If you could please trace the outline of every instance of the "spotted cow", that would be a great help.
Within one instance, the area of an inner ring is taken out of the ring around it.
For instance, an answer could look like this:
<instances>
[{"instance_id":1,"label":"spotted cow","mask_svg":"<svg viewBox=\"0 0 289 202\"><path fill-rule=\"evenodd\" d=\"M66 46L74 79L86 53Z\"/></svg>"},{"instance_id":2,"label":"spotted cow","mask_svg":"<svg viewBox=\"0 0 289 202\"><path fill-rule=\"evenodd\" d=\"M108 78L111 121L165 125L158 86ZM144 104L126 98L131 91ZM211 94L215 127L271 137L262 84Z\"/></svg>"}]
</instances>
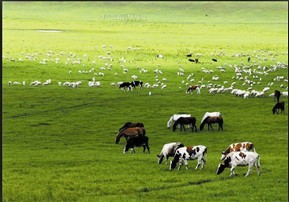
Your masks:
<instances>
[{"instance_id":1,"label":"spotted cow","mask_svg":"<svg viewBox=\"0 0 289 202\"><path fill-rule=\"evenodd\" d=\"M202 170L204 169L204 165L206 162L207 149L206 146L200 145L196 145L198 146L190 146L182 147L176 150L174 157L175 158L171 161L170 162L170 170L174 169L175 168L177 163L179 163L179 167L178 170L180 170L183 163L185 164L187 170L188 168L188 160L193 160L197 159L198 161L198 162L195 168L196 170L201 165Z\"/></svg>"},{"instance_id":2,"label":"spotted cow","mask_svg":"<svg viewBox=\"0 0 289 202\"><path fill-rule=\"evenodd\" d=\"M256 152L255 148L253 143L249 142L242 142L238 143L234 143L230 144L226 150L224 151L222 151L221 160L224 160L226 156L230 153L234 151L251 151Z\"/></svg>"}]
</instances>

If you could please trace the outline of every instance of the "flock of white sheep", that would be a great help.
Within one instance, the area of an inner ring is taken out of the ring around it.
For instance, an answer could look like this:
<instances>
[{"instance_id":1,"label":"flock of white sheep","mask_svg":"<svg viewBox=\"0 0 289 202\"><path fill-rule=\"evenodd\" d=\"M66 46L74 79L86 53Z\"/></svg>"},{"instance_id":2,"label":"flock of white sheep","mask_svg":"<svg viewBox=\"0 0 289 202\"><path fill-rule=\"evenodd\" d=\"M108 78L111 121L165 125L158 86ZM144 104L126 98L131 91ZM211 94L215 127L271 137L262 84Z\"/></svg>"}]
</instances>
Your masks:
<instances>
[{"instance_id":1,"label":"flock of white sheep","mask_svg":"<svg viewBox=\"0 0 289 202\"><path fill-rule=\"evenodd\" d=\"M251 96L258 97L262 97L271 90L276 90L269 87L277 88L275 84L279 84L278 88L284 89L282 93L283 96L288 96L288 79L284 76L277 76L262 89L264 90L259 91L254 88L262 83L262 79L267 76L267 75L280 69L284 69L288 70L288 64L281 62L271 65L262 65L261 59L266 61L263 56L262 59L258 54L254 57L259 60L245 65L242 61L239 65L226 63L213 69L201 67L201 71L187 74L180 64L176 75L182 79L178 89L186 88L192 84L200 86L200 89L207 89L208 93L225 93L227 92L239 97L247 98ZM127 74L131 69L126 67L126 63L133 63L123 57L116 60L111 56L111 51L107 51L106 56L100 55L97 58L103 62L104 64L97 68L97 63L95 60L91 61L89 56L85 54L81 57L77 57L75 53L61 51L59 54L52 51L48 51L44 54L39 52L30 54L21 53L25 59L20 58L16 59L9 57L2 56L3 60L6 59L12 61L24 62L24 60L37 62L41 65L45 65L49 63L60 63L66 57L64 64L74 66L68 73L71 74L76 70L75 66L82 68L77 71L78 74L92 74L93 77L87 83L87 87L101 87L101 81L96 81L95 77L105 77L105 71L113 71L115 66L119 66L123 74ZM150 70L137 66L136 68L143 77L141 80L147 80L144 75L151 71L153 71L155 83L144 82L143 88L157 88L164 89L167 87L168 81L164 76L165 68L160 68L159 63L157 68ZM76 88L83 84L83 80L71 81L57 82L59 86L66 86ZM49 79L43 82L36 80L30 83L31 86L43 86L52 84L52 80ZM235 73L230 80L221 82L222 74L226 74L228 69ZM26 85L26 81L9 81L7 85ZM112 82L111 81L110 86L118 86L122 81ZM131 76L131 80L137 80L139 76L135 74ZM111 50L114 46L102 46L103 49L110 48ZM87 70L86 66L88 61L92 67ZM113 73L118 78L120 71ZM243 55L235 54L234 57L243 57ZM198 78L203 75L204 78L198 79L194 76L197 74ZM159 57L160 53L156 56L161 60L165 56ZM272 57L275 55L269 52L268 55ZM273 93L272 93L267 96L273 96ZM198 54L199 58L203 54ZM130 46L129 50L133 50ZM211 79L207 79L209 75ZM186 79L181 78L186 76Z\"/></svg>"}]
</instances>

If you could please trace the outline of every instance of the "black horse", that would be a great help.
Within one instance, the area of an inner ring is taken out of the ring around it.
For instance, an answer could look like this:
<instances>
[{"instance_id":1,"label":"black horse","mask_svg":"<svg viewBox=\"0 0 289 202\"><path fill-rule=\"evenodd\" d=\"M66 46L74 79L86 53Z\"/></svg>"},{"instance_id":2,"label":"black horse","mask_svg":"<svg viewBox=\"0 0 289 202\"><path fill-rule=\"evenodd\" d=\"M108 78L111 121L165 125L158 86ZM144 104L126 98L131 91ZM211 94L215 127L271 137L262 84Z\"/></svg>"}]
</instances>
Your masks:
<instances>
[{"instance_id":1,"label":"black horse","mask_svg":"<svg viewBox=\"0 0 289 202\"><path fill-rule=\"evenodd\" d=\"M186 130L184 125L191 125L191 128L193 132L195 128L196 133L197 131L196 122L196 118L194 117L180 117L180 118L176 120L173 126L173 131L175 131L178 124L180 124L180 126L181 132L183 127L184 131L186 131Z\"/></svg>"},{"instance_id":2,"label":"black horse","mask_svg":"<svg viewBox=\"0 0 289 202\"><path fill-rule=\"evenodd\" d=\"M210 130L210 127L212 131L213 129L213 128L211 124L213 124L218 123L219 127L218 131L219 130L221 130L219 129L223 130L223 118L220 116L208 116L208 118L207 116L201 124L200 127L200 131L202 131L204 127L205 124L208 124L208 130Z\"/></svg>"},{"instance_id":3,"label":"black horse","mask_svg":"<svg viewBox=\"0 0 289 202\"><path fill-rule=\"evenodd\" d=\"M273 114L277 113L278 115L280 109L281 111L281 113L286 113L284 112L285 108L285 104L283 100L282 102L275 103L277 104L274 106L272 110Z\"/></svg>"},{"instance_id":4,"label":"black horse","mask_svg":"<svg viewBox=\"0 0 289 202\"><path fill-rule=\"evenodd\" d=\"M277 103L279 103L281 94L281 92L277 90L275 90L274 95L274 100L275 102L277 98Z\"/></svg>"}]
</instances>

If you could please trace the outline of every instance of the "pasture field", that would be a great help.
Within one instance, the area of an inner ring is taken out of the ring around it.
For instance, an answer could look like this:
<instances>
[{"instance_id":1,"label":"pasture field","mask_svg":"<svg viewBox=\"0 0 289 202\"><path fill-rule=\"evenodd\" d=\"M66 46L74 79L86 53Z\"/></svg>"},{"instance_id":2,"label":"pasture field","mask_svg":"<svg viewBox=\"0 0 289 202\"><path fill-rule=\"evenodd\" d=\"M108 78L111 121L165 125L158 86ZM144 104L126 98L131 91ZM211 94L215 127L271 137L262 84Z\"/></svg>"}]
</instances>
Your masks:
<instances>
[{"instance_id":1,"label":"pasture field","mask_svg":"<svg viewBox=\"0 0 289 202\"><path fill-rule=\"evenodd\" d=\"M285 101L285 114L271 114L275 103L271 94L276 90L288 93L288 2L12 2L4 1L3 5L2 75L2 201L193 201L288 201L288 98L281 95L281 101ZM261 158L261 175L257 176L255 168L246 179L247 167L236 167L237 176L230 177L228 168L220 176L215 173L223 150L230 144L242 141L253 142ZM169 170L169 165L157 164L157 157L163 145L177 140L187 145L205 145L209 149L204 171L194 169L196 161L189 161L189 169ZM165 126L172 115L182 111L196 116L198 129L204 112L221 111L224 121L224 130L219 132L214 124L214 131L197 131L175 132ZM136 147L136 153L123 154L124 139L115 145L115 137L120 127L127 121L144 123L149 141L151 153L142 153L142 148ZM235 89L260 92L266 87L270 88L262 98L251 95L248 99L236 96L230 92L208 93L211 88L223 89L231 86ZM132 75L155 88L136 89L131 92L124 92L111 84L121 81L132 81ZM185 94L187 87L192 84L204 85L200 93ZM58 83L82 81L75 89ZM42 83L50 78L52 82L47 85L31 86L31 82L38 80ZM94 78L101 83L101 87L87 87ZM190 63L186 55L192 52L192 59L198 58L200 63ZM165 57L157 58L158 53Z\"/></svg>"}]
</instances>

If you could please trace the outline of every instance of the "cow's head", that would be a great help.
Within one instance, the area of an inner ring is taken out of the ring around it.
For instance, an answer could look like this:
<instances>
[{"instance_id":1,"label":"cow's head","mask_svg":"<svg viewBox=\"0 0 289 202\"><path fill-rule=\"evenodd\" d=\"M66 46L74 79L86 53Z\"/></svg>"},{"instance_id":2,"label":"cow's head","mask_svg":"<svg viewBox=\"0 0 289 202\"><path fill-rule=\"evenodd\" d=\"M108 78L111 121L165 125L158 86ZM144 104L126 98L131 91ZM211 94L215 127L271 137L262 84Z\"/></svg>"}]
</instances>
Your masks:
<instances>
[{"instance_id":1,"label":"cow's head","mask_svg":"<svg viewBox=\"0 0 289 202\"><path fill-rule=\"evenodd\" d=\"M218 174L218 175L222 173L226 167L224 163L220 163L217 169L216 174Z\"/></svg>"},{"instance_id":2,"label":"cow's head","mask_svg":"<svg viewBox=\"0 0 289 202\"><path fill-rule=\"evenodd\" d=\"M176 166L177 162L178 162L181 155L178 151L175 153L174 159L171 161L170 162L170 170L173 170Z\"/></svg>"},{"instance_id":3,"label":"cow's head","mask_svg":"<svg viewBox=\"0 0 289 202\"><path fill-rule=\"evenodd\" d=\"M162 155L157 155L158 159L158 164L161 164L163 160L164 156Z\"/></svg>"},{"instance_id":4,"label":"cow's head","mask_svg":"<svg viewBox=\"0 0 289 202\"><path fill-rule=\"evenodd\" d=\"M218 175L222 173L226 167L229 167L229 163L231 162L231 157L227 156L226 158L225 156L225 159L223 163L220 163L217 169L216 174L218 174Z\"/></svg>"}]
</instances>

